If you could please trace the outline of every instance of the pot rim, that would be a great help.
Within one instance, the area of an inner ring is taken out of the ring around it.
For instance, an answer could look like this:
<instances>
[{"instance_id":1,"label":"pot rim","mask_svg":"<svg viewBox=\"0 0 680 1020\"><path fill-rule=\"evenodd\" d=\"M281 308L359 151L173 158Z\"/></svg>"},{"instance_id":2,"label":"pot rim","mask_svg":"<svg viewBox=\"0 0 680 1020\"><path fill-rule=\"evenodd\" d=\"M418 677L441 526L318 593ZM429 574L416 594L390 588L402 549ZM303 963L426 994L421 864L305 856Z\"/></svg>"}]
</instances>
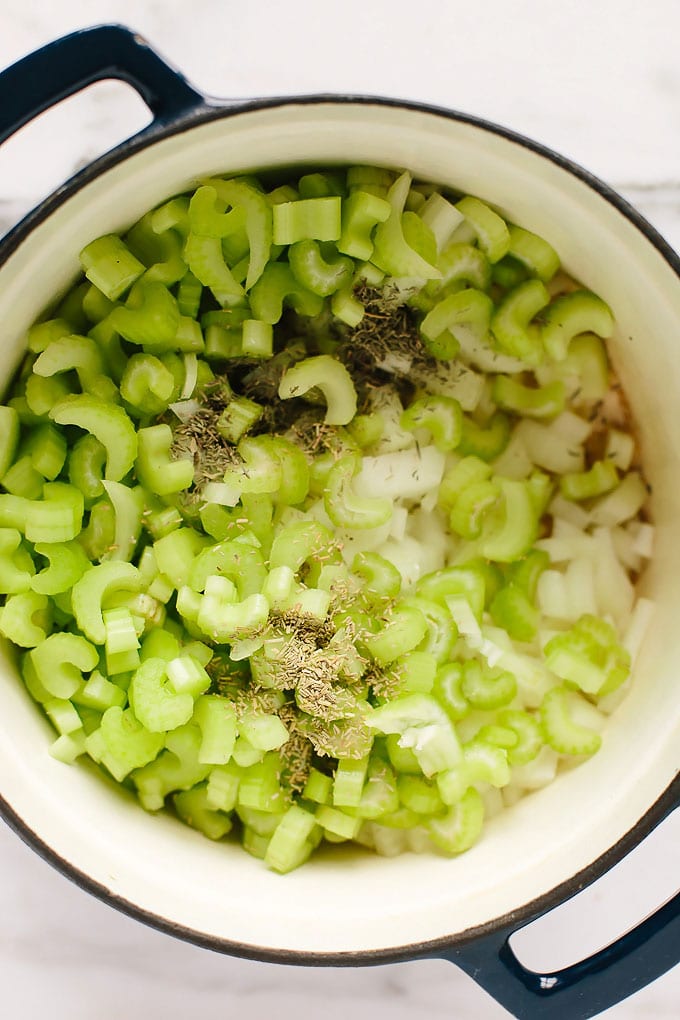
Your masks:
<instances>
[{"instance_id":1,"label":"pot rim","mask_svg":"<svg viewBox=\"0 0 680 1020\"><path fill-rule=\"evenodd\" d=\"M494 919L453 934L386 949L339 952L318 952L269 948L208 935L143 908L118 895L60 856L20 817L0 793L0 816L31 849L77 886L130 917L164 933L203 948L233 956L280 964L342 966L377 965L429 957L436 958L475 941L491 940L502 946L511 934L583 890L631 852L680 802L680 768L672 782L632 828L591 864L543 894ZM680 257L662 236L633 206L611 187L572 160L518 132L480 117L432 104L382 96L355 94L318 93L246 100L223 100L207 98L195 107L168 120L155 120L146 128L86 166L44 199L0 240L0 269L29 235L73 195L103 173L158 142L218 119L279 107L330 104L349 106L374 105L433 115L475 127L520 146L550 161L588 186L633 224L659 253L680 280Z\"/></svg>"}]
</instances>

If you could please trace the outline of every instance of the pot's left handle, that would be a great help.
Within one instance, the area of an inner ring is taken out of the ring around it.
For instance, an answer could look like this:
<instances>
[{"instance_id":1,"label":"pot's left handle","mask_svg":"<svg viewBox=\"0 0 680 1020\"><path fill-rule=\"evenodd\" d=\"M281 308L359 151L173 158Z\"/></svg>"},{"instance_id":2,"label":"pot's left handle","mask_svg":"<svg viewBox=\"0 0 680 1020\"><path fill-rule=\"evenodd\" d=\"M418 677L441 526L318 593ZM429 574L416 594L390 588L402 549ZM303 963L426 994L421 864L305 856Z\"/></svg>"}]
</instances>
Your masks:
<instances>
[{"instance_id":1,"label":"pot's left handle","mask_svg":"<svg viewBox=\"0 0 680 1020\"><path fill-rule=\"evenodd\" d=\"M204 96L189 84L185 78L162 58L136 33L120 25L103 25L78 31L59 39L28 55L0 73L0 144L42 112L93 83L108 79L118 79L130 84L137 92L153 114L155 123L168 121L206 103Z\"/></svg>"}]
</instances>

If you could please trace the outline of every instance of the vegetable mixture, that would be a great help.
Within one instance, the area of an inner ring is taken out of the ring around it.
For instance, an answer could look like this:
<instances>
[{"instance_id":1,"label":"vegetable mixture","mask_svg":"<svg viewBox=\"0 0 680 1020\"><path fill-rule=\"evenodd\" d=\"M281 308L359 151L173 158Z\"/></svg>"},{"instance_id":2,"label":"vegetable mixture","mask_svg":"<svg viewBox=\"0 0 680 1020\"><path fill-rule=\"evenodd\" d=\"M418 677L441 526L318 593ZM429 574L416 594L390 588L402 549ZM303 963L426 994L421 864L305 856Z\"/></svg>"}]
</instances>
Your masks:
<instances>
[{"instance_id":1,"label":"vegetable mixture","mask_svg":"<svg viewBox=\"0 0 680 1020\"><path fill-rule=\"evenodd\" d=\"M20 648L23 680L58 732L50 753L65 764L88 757L153 812L166 808L213 840L237 837L247 851L281 873L299 866L324 842L354 841L387 855L409 850L460 854L478 840L485 820L599 750L605 718L622 697L651 607L633 585L652 549L653 529L644 514L647 492L625 401L603 344L615 327L608 305L564 274L552 245L481 202L379 167L353 166L278 178L210 179L147 214L124 235L98 237L81 252L83 275L47 319L29 329L26 357L0 418L0 633Z\"/></svg>"}]
</instances>

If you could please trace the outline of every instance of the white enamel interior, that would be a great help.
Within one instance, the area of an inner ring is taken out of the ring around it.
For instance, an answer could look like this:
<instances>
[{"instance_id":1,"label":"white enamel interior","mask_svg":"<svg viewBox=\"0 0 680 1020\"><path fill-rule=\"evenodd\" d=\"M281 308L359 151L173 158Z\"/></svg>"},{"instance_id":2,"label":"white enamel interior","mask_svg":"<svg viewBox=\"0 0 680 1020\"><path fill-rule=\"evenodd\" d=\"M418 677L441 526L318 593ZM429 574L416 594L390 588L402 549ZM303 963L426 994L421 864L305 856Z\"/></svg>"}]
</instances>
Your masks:
<instances>
[{"instance_id":1,"label":"white enamel interior","mask_svg":"<svg viewBox=\"0 0 680 1020\"><path fill-rule=\"evenodd\" d=\"M332 854L281 879L234 846L215 844L166 817L152 817L84 767L67 767L52 760L46 750L51 731L17 681L11 659L5 656L0 694L0 793L29 828L60 857L123 900L201 934L262 948L327 953L385 950L451 935L491 920L547 892L598 858L632 827L671 782L680 759L680 628L677 621L680 587L680 433L676 422L680 391L680 283L674 272L632 223L586 185L544 157L488 131L431 114L378 105L320 103L247 112L201 125L148 148L89 183L35 229L0 271L0 377L7 378L17 363L26 327L76 276L78 250L95 236L123 228L160 201L188 187L201 175L300 163L359 162L408 167L416 174L489 199L513 220L551 239L566 268L607 299L617 313L618 333L613 350L641 430L658 534L655 561L645 585L659 607L641 656L633 691L608 724L603 750L590 761L492 821L479 847L458 859L408 855L396 859Z\"/></svg>"}]
</instances>

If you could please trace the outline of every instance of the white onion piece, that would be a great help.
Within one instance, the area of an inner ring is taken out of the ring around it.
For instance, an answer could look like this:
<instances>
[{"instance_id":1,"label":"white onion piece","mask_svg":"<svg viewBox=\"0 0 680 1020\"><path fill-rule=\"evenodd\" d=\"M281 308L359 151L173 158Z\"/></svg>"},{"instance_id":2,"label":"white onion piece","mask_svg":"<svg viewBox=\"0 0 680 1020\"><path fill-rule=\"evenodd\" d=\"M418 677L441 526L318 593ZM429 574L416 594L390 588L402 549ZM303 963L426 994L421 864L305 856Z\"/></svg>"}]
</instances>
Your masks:
<instances>
[{"instance_id":1,"label":"white onion piece","mask_svg":"<svg viewBox=\"0 0 680 1020\"><path fill-rule=\"evenodd\" d=\"M435 369L419 369L417 365L413 367L410 378L430 394L449 396L457 400L464 411L469 412L476 409L483 395L485 382L484 376L465 365L462 361L456 360L449 362L440 362Z\"/></svg>"},{"instance_id":2,"label":"white onion piece","mask_svg":"<svg viewBox=\"0 0 680 1020\"><path fill-rule=\"evenodd\" d=\"M504 452L492 463L494 473L515 480L523 480L528 477L533 469L533 465L521 437L514 432Z\"/></svg>"},{"instance_id":3,"label":"white onion piece","mask_svg":"<svg viewBox=\"0 0 680 1020\"><path fill-rule=\"evenodd\" d=\"M544 745L534 760L522 766L514 766L512 771L513 781L523 789L538 789L549 784L555 778L558 762L558 753L548 745Z\"/></svg>"},{"instance_id":4,"label":"white onion piece","mask_svg":"<svg viewBox=\"0 0 680 1020\"><path fill-rule=\"evenodd\" d=\"M639 556L646 559L651 559L653 552L655 533L655 527L649 523L638 521L633 521L626 528L627 533L631 534L633 538L633 550Z\"/></svg>"},{"instance_id":5,"label":"white onion piece","mask_svg":"<svg viewBox=\"0 0 680 1020\"><path fill-rule=\"evenodd\" d=\"M420 578L433 570L439 569L440 565L432 566L427 561L425 548L422 543L407 535L400 541L388 540L374 550L393 564L401 575L404 588L413 587Z\"/></svg>"},{"instance_id":6,"label":"white onion piece","mask_svg":"<svg viewBox=\"0 0 680 1020\"><path fill-rule=\"evenodd\" d=\"M201 406L197 400L193 399L187 399L185 400L180 400L170 404L169 407L181 422L186 423L192 417L201 410Z\"/></svg>"},{"instance_id":7,"label":"white onion piece","mask_svg":"<svg viewBox=\"0 0 680 1020\"><path fill-rule=\"evenodd\" d=\"M416 448L388 453L375 457L363 457L361 469L354 481L354 490L358 496L400 499L420 499L434 488L438 488L444 473L445 463L445 455L431 445L421 448Z\"/></svg>"},{"instance_id":8,"label":"white onion piece","mask_svg":"<svg viewBox=\"0 0 680 1020\"><path fill-rule=\"evenodd\" d=\"M583 471L584 466L584 457L583 450L579 443L564 435L554 428L555 422L549 425L525 419L516 426L515 434L520 437L533 463L544 469L560 474Z\"/></svg>"},{"instance_id":9,"label":"white onion piece","mask_svg":"<svg viewBox=\"0 0 680 1020\"><path fill-rule=\"evenodd\" d=\"M179 399L184 400L190 398L193 394L196 386L198 373L198 364L196 354L189 353L184 355L184 361L185 377L183 387Z\"/></svg>"},{"instance_id":10,"label":"white onion piece","mask_svg":"<svg viewBox=\"0 0 680 1020\"><path fill-rule=\"evenodd\" d=\"M648 497L648 490L640 474L636 472L630 472L615 489L596 501L591 511L591 518L594 523L608 527L612 527L635 517L644 505Z\"/></svg>"}]
</instances>

